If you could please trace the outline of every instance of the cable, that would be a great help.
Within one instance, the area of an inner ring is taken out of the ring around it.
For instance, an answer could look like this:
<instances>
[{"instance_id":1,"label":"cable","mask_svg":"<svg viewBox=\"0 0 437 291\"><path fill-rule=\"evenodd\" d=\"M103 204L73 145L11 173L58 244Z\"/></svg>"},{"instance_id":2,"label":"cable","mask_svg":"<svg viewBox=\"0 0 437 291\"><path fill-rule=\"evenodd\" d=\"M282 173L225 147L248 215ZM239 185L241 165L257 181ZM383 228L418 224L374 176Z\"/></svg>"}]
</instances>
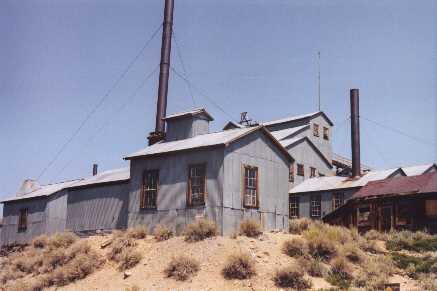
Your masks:
<instances>
[{"instance_id":1,"label":"cable","mask_svg":"<svg viewBox=\"0 0 437 291\"><path fill-rule=\"evenodd\" d=\"M223 113L229 117L230 119L231 120L238 123L232 116L232 115L227 112L219 105L204 93L197 87L193 84L180 73L177 71L176 71L174 67L171 67L171 70L179 77L186 82L191 84L192 88L194 88L200 95L204 97L211 103L216 107Z\"/></svg>"},{"instance_id":2,"label":"cable","mask_svg":"<svg viewBox=\"0 0 437 291\"><path fill-rule=\"evenodd\" d=\"M386 129L404 136L423 144L431 145L432 146L436 146L437 144L436 142L432 142L424 139L413 136L400 130L383 124L369 119L365 117L361 116L363 119L374 124Z\"/></svg>"},{"instance_id":3,"label":"cable","mask_svg":"<svg viewBox=\"0 0 437 291\"><path fill-rule=\"evenodd\" d=\"M77 136L84 126L92 116L103 104L112 92L126 75L129 71L133 65L138 59L146 48L151 42L160 30L163 24L160 25L153 33L133 59L131 60L126 68L118 78L93 108L86 116L84 120L81 122L79 126L68 139L61 147L50 162L43 169L38 176L36 180L39 180L58 158L67 147L73 140Z\"/></svg>"},{"instance_id":4,"label":"cable","mask_svg":"<svg viewBox=\"0 0 437 291\"><path fill-rule=\"evenodd\" d=\"M180 61L183 72L187 80L188 78L188 74L183 60L180 47L176 38L176 37L174 30L172 35L175 42L177 54L179 61ZM194 106L196 106L194 95L192 90L191 83L186 83L190 93L192 100Z\"/></svg>"},{"instance_id":5,"label":"cable","mask_svg":"<svg viewBox=\"0 0 437 291\"><path fill-rule=\"evenodd\" d=\"M110 114L111 118L106 120L104 124L96 130L94 134L89 137L86 143L82 148L82 149L87 147L88 146L93 142L97 135L98 135L114 120L113 117L117 115L125 109L127 105L131 103L132 100L137 94L144 86L146 83L154 74L158 69L159 67L159 63L146 77L141 83L126 100L122 105L112 112L111 116ZM59 171L54 179L57 179L63 172L76 158L75 155L73 158L68 161L60 171Z\"/></svg>"}]
</instances>

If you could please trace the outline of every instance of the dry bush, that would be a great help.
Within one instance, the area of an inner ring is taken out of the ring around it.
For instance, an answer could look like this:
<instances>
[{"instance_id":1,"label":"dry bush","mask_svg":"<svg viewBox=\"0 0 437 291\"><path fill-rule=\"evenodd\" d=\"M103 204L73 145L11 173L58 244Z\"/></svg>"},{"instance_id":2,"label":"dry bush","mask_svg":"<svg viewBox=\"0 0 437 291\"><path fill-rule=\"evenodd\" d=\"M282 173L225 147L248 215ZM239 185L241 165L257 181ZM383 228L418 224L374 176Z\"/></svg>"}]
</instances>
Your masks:
<instances>
[{"instance_id":1,"label":"dry bush","mask_svg":"<svg viewBox=\"0 0 437 291\"><path fill-rule=\"evenodd\" d=\"M184 233L185 237L185 240L189 242L193 242L203 240L207 238L216 236L217 232L217 228L215 223L214 222L207 219L200 219L188 225Z\"/></svg>"},{"instance_id":2,"label":"dry bush","mask_svg":"<svg viewBox=\"0 0 437 291\"><path fill-rule=\"evenodd\" d=\"M257 220L253 219L245 219L241 221L240 226L240 231L239 233L248 237L257 237L262 234L262 231L260 223Z\"/></svg>"},{"instance_id":3,"label":"dry bush","mask_svg":"<svg viewBox=\"0 0 437 291\"><path fill-rule=\"evenodd\" d=\"M154 236L157 241L164 241L170 239L172 236L173 238L173 231L167 227L163 225L157 225L154 230Z\"/></svg>"},{"instance_id":4,"label":"dry bush","mask_svg":"<svg viewBox=\"0 0 437 291\"><path fill-rule=\"evenodd\" d=\"M126 237L134 239L143 239L147 237L148 230L146 225L139 225L132 228L129 228L126 232Z\"/></svg>"},{"instance_id":5,"label":"dry bush","mask_svg":"<svg viewBox=\"0 0 437 291\"><path fill-rule=\"evenodd\" d=\"M139 286L135 285L128 287L125 288L125 291L140 291L142 290Z\"/></svg>"},{"instance_id":6,"label":"dry bush","mask_svg":"<svg viewBox=\"0 0 437 291\"><path fill-rule=\"evenodd\" d=\"M175 279L179 281L184 281L188 279L199 271L200 267L199 263L194 259L189 257L183 256L179 256L172 259L167 267L164 271L165 275L170 278L170 277Z\"/></svg>"},{"instance_id":7,"label":"dry bush","mask_svg":"<svg viewBox=\"0 0 437 291\"><path fill-rule=\"evenodd\" d=\"M255 267L255 263L248 253L237 253L229 256L222 270L223 276L227 279L246 279L251 277L256 274Z\"/></svg>"},{"instance_id":8,"label":"dry bush","mask_svg":"<svg viewBox=\"0 0 437 291\"><path fill-rule=\"evenodd\" d=\"M433 236L427 233L419 231L415 232L408 231L404 231L396 232L390 232L387 239L386 244L387 249L393 251L407 250L411 251L420 252L433 251L437 251L437 235Z\"/></svg>"},{"instance_id":9,"label":"dry bush","mask_svg":"<svg viewBox=\"0 0 437 291\"><path fill-rule=\"evenodd\" d=\"M425 274L420 274L418 277L418 281L423 289L421 290L433 291L437 291L437 277L430 276Z\"/></svg>"},{"instance_id":10,"label":"dry bush","mask_svg":"<svg viewBox=\"0 0 437 291\"><path fill-rule=\"evenodd\" d=\"M333 257L337 254L337 246L339 243L333 240L328 238L325 234L320 228L316 226L311 226L307 231L303 232L303 236L307 241L309 253L313 258L319 259L327 261Z\"/></svg>"},{"instance_id":11,"label":"dry bush","mask_svg":"<svg viewBox=\"0 0 437 291\"><path fill-rule=\"evenodd\" d=\"M296 234L300 234L308 229L313 223L313 222L311 219L307 218L300 218L298 219L290 219L289 222L289 233Z\"/></svg>"},{"instance_id":12,"label":"dry bush","mask_svg":"<svg viewBox=\"0 0 437 291\"><path fill-rule=\"evenodd\" d=\"M311 281L305 278L302 270L295 266L289 266L282 269L276 271L273 280L277 287L286 288L290 288L298 290L305 290L311 288Z\"/></svg>"},{"instance_id":13,"label":"dry bush","mask_svg":"<svg viewBox=\"0 0 437 291\"><path fill-rule=\"evenodd\" d=\"M385 252L385 250L379 245L377 241L373 240L367 240L363 238L364 239L359 240L358 242L359 248L366 252L368 252L374 254L380 254Z\"/></svg>"},{"instance_id":14,"label":"dry bush","mask_svg":"<svg viewBox=\"0 0 437 291\"><path fill-rule=\"evenodd\" d=\"M283 244L282 248L282 252L287 255L291 257L296 257L303 256L308 253L308 247L305 240L304 240L300 238L293 238L293 239L285 241Z\"/></svg>"},{"instance_id":15,"label":"dry bush","mask_svg":"<svg viewBox=\"0 0 437 291\"><path fill-rule=\"evenodd\" d=\"M373 229L371 229L364 234L364 238L368 240L377 240L386 241L388 237L389 236L385 233L383 233Z\"/></svg>"},{"instance_id":16,"label":"dry bush","mask_svg":"<svg viewBox=\"0 0 437 291\"><path fill-rule=\"evenodd\" d=\"M348 262L347 262L346 258L340 256L333 259L331 263L331 270L329 274L328 273L327 281L331 284L335 286L337 286L344 289L348 289L351 283L352 277L353 279L352 273L352 269Z\"/></svg>"},{"instance_id":17,"label":"dry bush","mask_svg":"<svg viewBox=\"0 0 437 291\"><path fill-rule=\"evenodd\" d=\"M121 235L117 235L111 244L111 246L110 250L108 254L108 258L112 260L116 260L117 256L122 253L123 250L129 248L136 246L136 243L134 239L126 236Z\"/></svg>"},{"instance_id":18,"label":"dry bush","mask_svg":"<svg viewBox=\"0 0 437 291\"><path fill-rule=\"evenodd\" d=\"M310 276L317 277L324 277L328 272L327 266L326 268L321 261L317 259L313 259L305 257L299 257L297 260L297 265L305 270Z\"/></svg>"},{"instance_id":19,"label":"dry bush","mask_svg":"<svg viewBox=\"0 0 437 291\"><path fill-rule=\"evenodd\" d=\"M362 250L353 243L347 243L341 248L341 252L350 262L355 263L361 263L364 259L366 255Z\"/></svg>"},{"instance_id":20,"label":"dry bush","mask_svg":"<svg viewBox=\"0 0 437 291\"><path fill-rule=\"evenodd\" d=\"M32 240L31 245L35 248L43 248L47 247L49 241L49 237L46 235L40 235Z\"/></svg>"},{"instance_id":21,"label":"dry bush","mask_svg":"<svg viewBox=\"0 0 437 291\"><path fill-rule=\"evenodd\" d=\"M57 233L49 238L49 246L52 248L66 248L68 247L78 240L78 236L70 232L65 232L61 233Z\"/></svg>"},{"instance_id":22,"label":"dry bush","mask_svg":"<svg viewBox=\"0 0 437 291\"><path fill-rule=\"evenodd\" d=\"M235 232L231 233L229 237L232 239L237 239L239 234L237 233L239 232Z\"/></svg>"},{"instance_id":23,"label":"dry bush","mask_svg":"<svg viewBox=\"0 0 437 291\"><path fill-rule=\"evenodd\" d=\"M132 268L138 264L141 260L143 256L142 255L139 251L134 249L135 248L128 248L124 250L117 256L117 262L119 263L118 268L121 272L122 271Z\"/></svg>"},{"instance_id":24,"label":"dry bush","mask_svg":"<svg viewBox=\"0 0 437 291\"><path fill-rule=\"evenodd\" d=\"M393 268L394 270L393 262L388 258L384 256L371 256L367 257L363 265L363 267L359 272L354 282L355 286L359 287L363 287L369 290L382 290L385 284L388 283L388 279L392 273Z\"/></svg>"}]
</instances>

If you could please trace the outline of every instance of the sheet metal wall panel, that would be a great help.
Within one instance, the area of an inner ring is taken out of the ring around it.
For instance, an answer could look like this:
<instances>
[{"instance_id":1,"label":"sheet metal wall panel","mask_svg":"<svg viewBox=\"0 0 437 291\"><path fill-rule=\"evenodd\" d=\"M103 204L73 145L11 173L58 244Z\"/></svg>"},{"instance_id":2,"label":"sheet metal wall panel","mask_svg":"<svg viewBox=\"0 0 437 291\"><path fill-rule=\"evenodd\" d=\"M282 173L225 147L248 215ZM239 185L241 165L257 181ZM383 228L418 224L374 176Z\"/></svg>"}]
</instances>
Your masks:
<instances>
[{"instance_id":1,"label":"sheet metal wall panel","mask_svg":"<svg viewBox=\"0 0 437 291\"><path fill-rule=\"evenodd\" d=\"M67 198L68 194L67 190L64 190L49 197L48 196L48 201L46 207L45 216L46 214L46 234L52 234L65 231L66 222L67 204Z\"/></svg>"},{"instance_id":2,"label":"sheet metal wall panel","mask_svg":"<svg viewBox=\"0 0 437 291\"><path fill-rule=\"evenodd\" d=\"M276 215L288 218L288 171L290 162L283 155L264 134L257 132L231 145L226 149L224 171L225 175L224 182L224 208L225 213L231 212L242 212L241 217L253 217L259 220L264 226L266 230L276 229L277 220ZM244 165L258 166L259 175L259 199L260 205L259 209L243 209L242 192L243 182L242 177ZM232 219L238 219L239 215L235 213L229 217L225 217L223 233L228 234L235 231L235 221ZM285 223L279 227L285 229ZM285 219L278 219L282 221Z\"/></svg>"},{"instance_id":3,"label":"sheet metal wall panel","mask_svg":"<svg viewBox=\"0 0 437 291\"><path fill-rule=\"evenodd\" d=\"M124 183L110 184L106 185L89 187L85 188L71 189L68 196L67 211L67 229L78 232L85 231L119 229L126 228L127 224L127 216L128 198L129 184L125 182Z\"/></svg>"},{"instance_id":4,"label":"sheet metal wall panel","mask_svg":"<svg viewBox=\"0 0 437 291\"><path fill-rule=\"evenodd\" d=\"M142 159L136 159L131 161L131 177L129 195L129 209L128 226L132 226L145 223L151 228L164 221L163 217L168 213L172 213L171 218L165 219L167 225L179 231L194 220L197 212L193 209L186 209L186 200L188 173L188 167L192 164L197 164L206 163L207 188L207 192L205 212L208 217L215 220L220 227L221 212L220 208L222 204L223 190L223 146L218 148L200 149L190 152L184 152L154 157L150 157ZM140 210L139 203L143 171L159 169L159 191L157 199L157 210Z\"/></svg>"}]
</instances>

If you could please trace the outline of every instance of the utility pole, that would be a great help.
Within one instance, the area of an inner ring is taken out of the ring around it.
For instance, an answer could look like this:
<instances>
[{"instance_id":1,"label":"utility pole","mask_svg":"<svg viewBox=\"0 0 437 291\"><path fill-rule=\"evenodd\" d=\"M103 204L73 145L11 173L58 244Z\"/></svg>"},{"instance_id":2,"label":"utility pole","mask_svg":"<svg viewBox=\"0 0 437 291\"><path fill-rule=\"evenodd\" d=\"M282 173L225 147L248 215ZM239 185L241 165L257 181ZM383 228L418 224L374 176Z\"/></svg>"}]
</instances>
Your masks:
<instances>
[{"instance_id":1,"label":"utility pole","mask_svg":"<svg viewBox=\"0 0 437 291\"><path fill-rule=\"evenodd\" d=\"M161 56L160 69L156 116L156 122L155 131L151 133L148 138L150 145L165 139L165 123L164 119L166 115L167 103L168 89L169 75L171 51L172 32L173 28L173 22L174 0L165 0L164 17L162 37Z\"/></svg>"}]
</instances>

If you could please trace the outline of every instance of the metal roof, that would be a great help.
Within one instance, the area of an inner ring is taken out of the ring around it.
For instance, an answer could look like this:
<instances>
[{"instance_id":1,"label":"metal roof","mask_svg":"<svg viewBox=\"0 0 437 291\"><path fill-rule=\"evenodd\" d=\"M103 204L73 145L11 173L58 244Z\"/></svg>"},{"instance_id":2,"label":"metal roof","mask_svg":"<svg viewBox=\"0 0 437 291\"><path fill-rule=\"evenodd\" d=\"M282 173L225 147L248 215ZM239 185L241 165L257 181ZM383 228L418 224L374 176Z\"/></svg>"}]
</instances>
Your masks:
<instances>
[{"instance_id":1,"label":"metal roof","mask_svg":"<svg viewBox=\"0 0 437 291\"><path fill-rule=\"evenodd\" d=\"M319 177L308 179L304 181L300 184L290 190L289 193L295 193L310 192L331 190L352 188L361 187L372 181L385 179L399 171L403 172L398 168L393 168L395 169L390 169L378 171L371 171L365 174L361 177L357 179L352 179L348 177L331 176L329 177Z\"/></svg>"},{"instance_id":2,"label":"metal roof","mask_svg":"<svg viewBox=\"0 0 437 291\"><path fill-rule=\"evenodd\" d=\"M370 182L353 195L352 198L356 199L369 198L378 196L395 195L422 194L420 193L437 193L437 171L433 171L425 174L408 177L395 177L383 180Z\"/></svg>"},{"instance_id":3,"label":"metal roof","mask_svg":"<svg viewBox=\"0 0 437 291\"><path fill-rule=\"evenodd\" d=\"M309 125L301 125L303 126L299 126L285 129L271 132L274 137L280 141L287 138L290 138L295 134L306 128L309 128Z\"/></svg>"},{"instance_id":4,"label":"metal roof","mask_svg":"<svg viewBox=\"0 0 437 291\"><path fill-rule=\"evenodd\" d=\"M272 121L262 123L263 125L268 126L284 123L300 120L308 118L312 118L317 116L318 115L323 115L331 126L334 123L327 117L325 113L321 111L316 111L318 112L314 112L306 114L288 117Z\"/></svg>"},{"instance_id":5,"label":"metal roof","mask_svg":"<svg viewBox=\"0 0 437 291\"><path fill-rule=\"evenodd\" d=\"M336 164L337 163L350 168L352 167L352 160L350 159L335 153L333 153L333 159L332 157L333 163L334 164ZM365 171L373 170L372 169L371 167L361 163L361 169Z\"/></svg>"},{"instance_id":6,"label":"metal roof","mask_svg":"<svg viewBox=\"0 0 437 291\"><path fill-rule=\"evenodd\" d=\"M90 186L113 182L124 181L129 180L130 176L130 172L129 168L121 168L102 172L94 176L68 181L52 184L45 185L41 185L40 188L25 195L12 197L4 200L0 202L7 202L39 197L46 197L56 193L62 190L67 189L84 186Z\"/></svg>"},{"instance_id":7,"label":"metal roof","mask_svg":"<svg viewBox=\"0 0 437 291\"><path fill-rule=\"evenodd\" d=\"M419 175L423 174L429 170L433 167L435 167L435 164L431 163L430 164L426 164L422 165L412 166L402 167L402 169L407 175L408 176L412 176Z\"/></svg>"},{"instance_id":8,"label":"metal roof","mask_svg":"<svg viewBox=\"0 0 437 291\"><path fill-rule=\"evenodd\" d=\"M210 121L212 121L214 120L212 116L207 112L205 108L196 108L194 109L189 111L181 112L173 114L168 115L162 119L166 120L184 117L187 116L193 116L202 114L206 116Z\"/></svg>"}]
</instances>

